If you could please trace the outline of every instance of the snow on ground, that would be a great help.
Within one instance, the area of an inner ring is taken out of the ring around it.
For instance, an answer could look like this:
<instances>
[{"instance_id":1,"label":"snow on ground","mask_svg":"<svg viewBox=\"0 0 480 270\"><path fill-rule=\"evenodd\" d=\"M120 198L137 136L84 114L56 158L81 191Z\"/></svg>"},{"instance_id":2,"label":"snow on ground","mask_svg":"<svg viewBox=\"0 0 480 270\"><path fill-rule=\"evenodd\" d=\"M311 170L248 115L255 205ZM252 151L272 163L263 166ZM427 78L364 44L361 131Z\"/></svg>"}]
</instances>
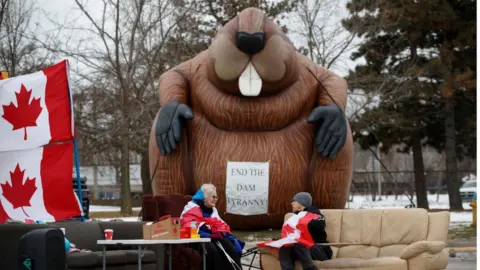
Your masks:
<instances>
[{"instance_id":1,"label":"snow on ground","mask_svg":"<svg viewBox=\"0 0 480 270\"><path fill-rule=\"evenodd\" d=\"M468 224L472 223L472 213L470 212L450 212L450 225L454 224L455 223L468 223Z\"/></svg>"},{"instance_id":2,"label":"snow on ground","mask_svg":"<svg viewBox=\"0 0 480 270\"><path fill-rule=\"evenodd\" d=\"M372 201L372 197L370 195L366 196L362 195L354 195L352 201L347 203L346 208L353 209L371 209L394 208L403 208L411 203L410 202L406 195L399 195L395 201L395 195L386 196L382 196L381 200ZM432 209L442 209L449 210L449 202L447 193L439 195L437 201L437 195L432 195L428 194L429 207ZM472 223L472 212L451 212L450 217L451 223ZM90 208L90 212L119 212L121 207L91 205ZM125 221L137 221L139 217L126 217L121 219ZM463 203L463 208L466 210L472 210L468 203ZM134 207L133 211L140 211L142 207ZM415 204L416 202L416 198L412 198ZM99 220L111 220L109 218Z\"/></svg>"},{"instance_id":3,"label":"snow on ground","mask_svg":"<svg viewBox=\"0 0 480 270\"><path fill-rule=\"evenodd\" d=\"M132 222L139 221L139 220L138 216L134 216L136 217L130 217L114 218L115 219L120 219L124 221ZM104 221L108 221L114 219L112 218L100 218L95 220Z\"/></svg>"},{"instance_id":4,"label":"snow on ground","mask_svg":"<svg viewBox=\"0 0 480 270\"><path fill-rule=\"evenodd\" d=\"M94 205L90 205L89 210L89 212L118 212L120 211L120 207L118 206L106 206ZM140 211L141 209L141 207L132 207L133 211Z\"/></svg>"},{"instance_id":5,"label":"snow on ground","mask_svg":"<svg viewBox=\"0 0 480 270\"><path fill-rule=\"evenodd\" d=\"M382 195L381 200L372 201L372 195L354 195L352 202L347 202L346 208L354 209L371 208L369 209L388 208L403 208L411 203L406 195L399 195L395 201L395 195L383 196ZM437 201L437 195L433 195L429 194L428 197L429 204L429 208L434 209L449 209L449 203L448 194L440 194ZM469 203L463 203L463 207L466 211L472 209L469 205ZM416 199L414 196L412 199L416 205Z\"/></svg>"}]
</instances>

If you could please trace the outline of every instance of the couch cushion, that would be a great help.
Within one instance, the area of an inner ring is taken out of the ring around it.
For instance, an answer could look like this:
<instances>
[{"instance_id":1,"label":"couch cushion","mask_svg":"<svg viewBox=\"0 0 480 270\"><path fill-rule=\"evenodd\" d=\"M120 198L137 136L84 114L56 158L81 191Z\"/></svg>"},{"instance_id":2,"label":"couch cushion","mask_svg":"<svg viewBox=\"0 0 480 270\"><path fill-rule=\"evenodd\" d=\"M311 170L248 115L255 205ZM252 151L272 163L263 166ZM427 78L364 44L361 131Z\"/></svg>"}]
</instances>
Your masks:
<instances>
[{"instance_id":1,"label":"couch cushion","mask_svg":"<svg viewBox=\"0 0 480 270\"><path fill-rule=\"evenodd\" d=\"M328 242L332 243L336 243L340 242L340 236L342 221L342 215L344 210L334 210L328 209L330 210L321 210L321 213L325 216L326 222L326 228L327 238Z\"/></svg>"},{"instance_id":2,"label":"couch cushion","mask_svg":"<svg viewBox=\"0 0 480 270\"><path fill-rule=\"evenodd\" d=\"M337 256L339 248L337 247L335 247L331 246L332 252L332 259L335 259Z\"/></svg>"},{"instance_id":3,"label":"couch cushion","mask_svg":"<svg viewBox=\"0 0 480 270\"><path fill-rule=\"evenodd\" d=\"M113 229L113 239L143 239L143 231L142 226L148 222L136 222L114 221L109 221L107 222L100 222L98 223L100 227L102 233L104 237L103 231L106 229Z\"/></svg>"},{"instance_id":4,"label":"couch cushion","mask_svg":"<svg viewBox=\"0 0 480 270\"><path fill-rule=\"evenodd\" d=\"M315 265L320 269L352 269L371 270L375 269L382 270L380 269L397 270L408 270L408 266L407 261L394 257L384 257L380 258L376 258L367 260L351 258L347 258L335 259L324 261L315 261ZM302 269L300 265L296 264L296 269Z\"/></svg>"},{"instance_id":5,"label":"couch cushion","mask_svg":"<svg viewBox=\"0 0 480 270\"><path fill-rule=\"evenodd\" d=\"M142 256L141 261L142 259L142 264L147 263L156 263L156 257L155 252L154 252L150 250L143 250L142 252ZM139 254L138 250L124 250L124 251L126 255L126 260L128 264L137 264L138 260L138 254Z\"/></svg>"},{"instance_id":6,"label":"couch cushion","mask_svg":"<svg viewBox=\"0 0 480 270\"><path fill-rule=\"evenodd\" d=\"M354 210L344 210L342 218L340 241L342 243L350 243L376 246L378 247L380 243L380 235L382 223L382 216L383 210L379 209L358 209Z\"/></svg>"},{"instance_id":7,"label":"couch cushion","mask_svg":"<svg viewBox=\"0 0 480 270\"><path fill-rule=\"evenodd\" d=\"M388 256L395 257L400 257L400 256L407 246L408 245L400 244L393 244L395 245L390 245L381 247L379 251L378 257L390 257Z\"/></svg>"},{"instance_id":8,"label":"couch cushion","mask_svg":"<svg viewBox=\"0 0 480 270\"><path fill-rule=\"evenodd\" d=\"M379 249L378 247L365 245L350 245L352 246L347 246L341 247L339 248L337 253L336 258L349 258L368 259L378 258Z\"/></svg>"},{"instance_id":9,"label":"couch cushion","mask_svg":"<svg viewBox=\"0 0 480 270\"><path fill-rule=\"evenodd\" d=\"M69 253L67 256L67 265L69 269L97 268L101 268L103 264L103 251L97 251L95 252L79 252ZM136 266L138 262L138 250L118 250L114 251L106 251L106 262L107 266L123 265L128 264L134 265ZM147 264L156 263L156 257L154 251L147 250L143 252L142 260L142 264Z\"/></svg>"},{"instance_id":10,"label":"couch cushion","mask_svg":"<svg viewBox=\"0 0 480 270\"><path fill-rule=\"evenodd\" d=\"M97 262L97 255L91 252L75 252L67 254L66 259L67 267L70 269L89 268L93 268L99 266Z\"/></svg>"},{"instance_id":11,"label":"couch cushion","mask_svg":"<svg viewBox=\"0 0 480 270\"><path fill-rule=\"evenodd\" d=\"M106 262L107 266L116 265L122 265L127 264L127 256L125 251L121 250L115 250L113 251L107 251L106 254ZM102 265L103 263L103 252L101 251L95 251L97 252L92 252L97 258L97 265Z\"/></svg>"},{"instance_id":12,"label":"couch cushion","mask_svg":"<svg viewBox=\"0 0 480 270\"><path fill-rule=\"evenodd\" d=\"M98 251L103 248L97 244L97 240L104 240L104 234L97 222L91 222L69 221L65 222L60 222L54 223L59 227L65 228L65 233L66 237L71 243L75 244L77 248L81 249L85 249L93 251Z\"/></svg>"},{"instance_id":13,"label":"couch cushion","mask_svg":"<svg viewBox=\"0 0 480 270\"><path fill-rule=\"evenodd\" d=\"M382 214L381 227L380 246L384 246L396 244L404 244L408 245L418 241L425 240L427 236L428 228L428 212L424 209L416 208L418 209L384 209Z\"/></svg>"},{"instance_id":14,"label":"couch cushion","mask_svg":"<svg viewBox=\"0 0 480 270\"><path fill-rule=\"evenodd\" d=\"M448 230L450 222L450 213L447 211L443 211L441 212L432 212L428 213L428 229L427 240L432 241L440 241L447 242L448 234Z\"/></svg>"}]
</instances>

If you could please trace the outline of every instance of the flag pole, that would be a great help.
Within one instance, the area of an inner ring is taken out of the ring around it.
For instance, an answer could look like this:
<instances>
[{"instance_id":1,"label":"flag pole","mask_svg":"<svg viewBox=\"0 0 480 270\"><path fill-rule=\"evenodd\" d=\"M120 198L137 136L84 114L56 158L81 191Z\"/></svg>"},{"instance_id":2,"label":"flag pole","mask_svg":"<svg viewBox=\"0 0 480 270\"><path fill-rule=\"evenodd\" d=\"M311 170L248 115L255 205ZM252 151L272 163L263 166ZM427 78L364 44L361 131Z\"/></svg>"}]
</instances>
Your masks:
<instances>
[{"instance_id":1,"label":"flag pole","mask_svg":"<svg viewBox=\"0 0 480 270\"><path fill-rule=\"evenodd\" d=\"M76 171L77 182L77 186L78 190L77 189L80 204L81 210L81 221L84 222L83 204L82 191L80 179L80 174L78 148L76 138L73 139L74 147L74 155Z\"/></svg>"}]
</instances>

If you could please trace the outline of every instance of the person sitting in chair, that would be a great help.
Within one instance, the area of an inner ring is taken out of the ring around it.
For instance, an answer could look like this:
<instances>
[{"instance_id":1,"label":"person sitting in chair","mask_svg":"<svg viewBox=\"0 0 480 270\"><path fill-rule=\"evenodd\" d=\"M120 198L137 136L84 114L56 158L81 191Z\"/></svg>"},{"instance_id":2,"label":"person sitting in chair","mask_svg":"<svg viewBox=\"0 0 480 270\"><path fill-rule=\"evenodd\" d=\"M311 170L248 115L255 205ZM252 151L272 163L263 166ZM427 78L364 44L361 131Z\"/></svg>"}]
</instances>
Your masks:
<instances>
[{"instance_id":1,"label":"person sitting in chair","mask_svg":"<svg viewBox=\"0 0 480 270\"><path fill-rule=\"evenodd\" d=\"M278 240L264 242L256 245L258 246L278 248L281 270L294 270L294 261L299 260L304 270L312 270L317 269L312 260L318 260L322 261L331 259L332 255L332 251L330 247L317 245L314 243L328 243L327 239L325 218L321 213L319 209L312 204L312 198L310 194L306 192L300 192L294 196L291 204L293 215L285 221L282 230L282 238Z\"/></svg>"},{"instance_id":2,"label":"person sitting in chair","mask_svg":"<svg viewBox=\"0 0 480 270\"><path fill-rule=\"evenodd\" d=\"M221 219L215 206L218 199L215 186L211 184L204 184L196 193L184 208L180 218L180 224L181 228L189 229L193 220L197 224L198 232L201 238L211 238L212 242L205 244L207 251L206 265L208 269L241 269L240 257L245 243L239 240L231 233L229 225Z\"/></svg>"},{"instance_id":3,"label":"person sitting in chair","mask_svg":"<svg viewBox=\"0 0 480 270\"><path fill-rule=\"evenodd\" d=\"M321 261L331 259L332 253L330 246L313 245L309 249L300 243L296 243L291 246L284 246L279 249L279 254L282 270L294 269L294 262L296 257L300 261L304 270L310 270L317 269L312 260L319 260ZM315 243L328 243L327 239L325 218L317 207L312 204L312 198L310 194L306 192L300 192L295 195L291 203L293 212L297 215L301 212L304 211L318 215L319 217L308 222L308 231Z\"/></svg>"}]
</instances>

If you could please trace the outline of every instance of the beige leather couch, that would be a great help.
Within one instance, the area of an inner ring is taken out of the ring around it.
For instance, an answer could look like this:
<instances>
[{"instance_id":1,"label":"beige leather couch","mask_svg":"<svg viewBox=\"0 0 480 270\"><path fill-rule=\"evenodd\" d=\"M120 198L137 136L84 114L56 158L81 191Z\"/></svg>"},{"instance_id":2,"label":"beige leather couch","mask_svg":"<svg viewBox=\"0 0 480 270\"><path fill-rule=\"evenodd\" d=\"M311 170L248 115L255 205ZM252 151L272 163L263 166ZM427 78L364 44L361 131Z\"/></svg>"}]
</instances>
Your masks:
<instances>
[{"instance_id":1,"label":"beige leather couch","mask_svg":"<svg viewBox=\"0 0 480 270\"><path fill-rule=\"evenodd\" d=\"M377 209L321 210L326 218L328 240L331 244L333 253L332 259L327 261L314 261L318 268L331 270L344 269L381 270L379 269L394 270L431 270L446 269L448 262L448 253L444 250L447 239L450 217L449 212L440 212L430 213L423 209L416 208L414 209ZM267 248L260 248L261 255L260 259L262 269L267 270L281 269L278 257L278 250ZM296 269L302 270L300 263L296 261ZM289 218L291 212L284 217Z\"/></svg>"}]
</instances>

